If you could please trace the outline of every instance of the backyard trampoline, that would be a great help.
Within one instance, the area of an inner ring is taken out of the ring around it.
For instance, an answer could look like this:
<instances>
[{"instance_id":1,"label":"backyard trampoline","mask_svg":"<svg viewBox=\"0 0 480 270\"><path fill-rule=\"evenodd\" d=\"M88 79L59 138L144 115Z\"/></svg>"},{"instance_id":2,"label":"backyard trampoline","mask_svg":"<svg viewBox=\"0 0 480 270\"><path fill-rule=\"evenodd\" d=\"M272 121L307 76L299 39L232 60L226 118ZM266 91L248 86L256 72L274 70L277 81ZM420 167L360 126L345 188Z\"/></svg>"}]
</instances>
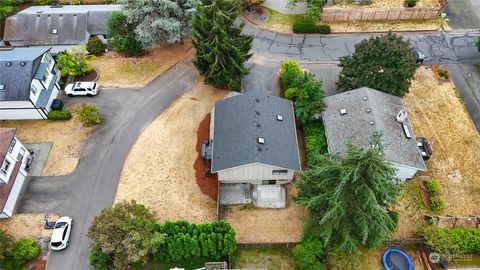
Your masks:
<instances>
[{"instance_id":1,"label":"backyard trampoline","mask_svg":"<svg viewBox=\"0 0 480 270\"><path fill-rule=\"evenodd\" d=\"M389 248L391 249L386 250L383 256L383 264L385 269L388 270L412 270L412 262L408 254L407 254L403 251L399 249L393 248Z\"/></svg>"}]
</instances>

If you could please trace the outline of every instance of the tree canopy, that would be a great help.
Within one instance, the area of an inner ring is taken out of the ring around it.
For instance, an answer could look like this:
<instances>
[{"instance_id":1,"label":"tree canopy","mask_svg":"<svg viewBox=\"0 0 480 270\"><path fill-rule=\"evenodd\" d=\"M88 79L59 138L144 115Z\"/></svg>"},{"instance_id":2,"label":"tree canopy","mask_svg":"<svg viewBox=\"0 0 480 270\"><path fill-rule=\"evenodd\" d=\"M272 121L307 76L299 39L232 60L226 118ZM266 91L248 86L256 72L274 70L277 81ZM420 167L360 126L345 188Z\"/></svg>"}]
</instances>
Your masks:
<instances>
[{"instance_id":1,"label":"tree canopy","mask_svg":"<svg viewBox=\"0 0 480 270\"><path fill-rule=\"evenodd\" d=\"M82 75L92 70L88 60L92 57L87 56L87 52L84 48L79 50L74 48L71 52L63 53L57 58L56 62L60 70L62 77L67 75L74 76Z\"/></svg>"},{"instance_id":2,"label":"tree canopy","mask_svg":"<svg viewBox=\"0 0 480 270\"><path fill-rule=\"evenodd\" d=\"M115 267L122 268L133 262L147 262L149 254L155 250L157 246L164 242L165 235L154 230L155 224L153 215L144 205L138 204L133 200L130 202L122 202L117 204L112 208L107 208L103 209L100 215L95 217L88 231L88 237L93 240L95 244L95 248L99 249L101 253L108 255L112 258Z\"/></svg>"},{"instance_id":3,"label":"tree canopy","mask_svg":"<svg viewBox=\"0 0 480 270\"><path fill-rule=\"evenodd\" d=\"M304 234L314 237L323 241L327 247L336 248L348 252L357 251L359 246L364 245L373 247L382 243L384 237L388 236L395 227L395 223L386 210L386 206L395 204L399 189L396 182L396 171L390 164L383 161L381 157L382 147L379 138L374 138L371 144L377 146L364 150L348 142L345 156L329 155L322 156L321 162L301 173L301 179L297 184L299 192L295 200L298 204L311 212L307 220Z\"/></svg>"},{"instance_id":4,"label":"tree canopy","mask_svg":"<svg viewBox=\"0 0 480 270\"><path fill-rule=\"evenodd\" d=\"M141 55L145 52L141 44L137 41L136 36L134 32L134 25L127 22L127 17L120 11L115 11L109 18L107 23L108 31L107 29L108 41L109 45L114 48L119 52L125 54L135 56Z\"/></svg>"},{"instance_id":5,"label":"tree canopy","mask_svg":"<svg viewBox=\"0 0 480 270\"><path fill-rule=\"evenodd\" d=\"M205 83L224 88L227 87L233 90L240 90L242 78L250 72L243 64L252 56L249 52L253 41L253 36L242 34L244 23L236 26L234 22L241 12L241 2L232 0L200 0L192 20L193 34L193 44L196 50L196 55L193 62L199 71L201 75L205 76Z\"/></svg>"},{"instance_id":6,"label":"tree canopy","mask_svg":"<svg viewBox=\"0 0 480 270\"><path fill-rule=\"evenodd\" d=\"M123 12L127 19L127 23L135 26L134 29L136 39L144 49L160 47L162 41L166 41L171 44L179 41L190 34L191 27L190 22L196 6L196 0L148 0L123 0L119 2L125 5Z\"/></svg>"},{"instance_id":7,"label":"tree canopy","mask_svg":"<svg viewBox=\"0 0 480 270\"><path fill-rule=\"evenodd\" d=\"M340 67L342 67L337 87L342 90L350 90L361 87L369 87L398 96L403 96L408 92L411 81L417 68L415 54L408 41L404 41L401 36L393 34L390 34L378 37L372 37L355 45L355 52L352 56L348 56L340 58Z\"/></svg>"},{"instance_id":8,"label":"tree canopy","mask_svg":"<svg viewBox=\"0 0 480 270\"><path fill-rule=\"evenodd\" d=\"M480 51L480 35L477 40L476 45L478 49L479 53Z\"/></svg>"},{"instance_id":9,"label":"tree canopy","mask_svg":"<svg viewBox=\"0 0 480 270\"><path fill-rule=\"evenodd\" d=\"M6 18L16 12L16 7L14 6L17 6L24 2L22 1L24 0L0 0L0 20L2 20Z\"/></svg>"}]
</instances>

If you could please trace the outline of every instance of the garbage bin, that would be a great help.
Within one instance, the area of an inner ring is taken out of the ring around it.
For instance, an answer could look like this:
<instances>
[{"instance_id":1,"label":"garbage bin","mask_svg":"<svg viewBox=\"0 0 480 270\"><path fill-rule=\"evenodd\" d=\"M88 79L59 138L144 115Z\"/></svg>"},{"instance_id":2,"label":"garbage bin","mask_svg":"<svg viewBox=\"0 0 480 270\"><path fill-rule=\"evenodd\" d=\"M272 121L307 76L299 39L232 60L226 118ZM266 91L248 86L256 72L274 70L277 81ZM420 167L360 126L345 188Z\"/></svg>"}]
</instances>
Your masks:
<instances>
[{"instance_id":1,"label":"garbage bin","mask_svg":"<svg viewBox=\"0 0 480 270\"><path fill-rule=\"evenodd\" d=\"M64 106L64 104L62 100L60 99L54 99L51 105L51 109L53 110L62 111Z\"/></svg>"}]
</instances>

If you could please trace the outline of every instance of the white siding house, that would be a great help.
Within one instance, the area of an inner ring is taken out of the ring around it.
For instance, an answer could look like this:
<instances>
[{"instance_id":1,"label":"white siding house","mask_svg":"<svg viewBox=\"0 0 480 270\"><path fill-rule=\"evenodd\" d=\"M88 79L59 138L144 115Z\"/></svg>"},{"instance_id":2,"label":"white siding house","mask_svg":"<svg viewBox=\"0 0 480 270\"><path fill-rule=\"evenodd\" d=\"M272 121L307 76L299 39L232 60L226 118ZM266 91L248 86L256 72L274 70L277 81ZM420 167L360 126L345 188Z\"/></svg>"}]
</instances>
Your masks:
<instances>
[{"instance_id":1,"label":"white siding house","mask_svg":"<svg viewBox=\"0 0 480 270\"><path fill-rule=\"evenodd\" d=\"M27 173L25 169L25 161L29 153L26 147L15 137L16 129L12 128L0 128L0 207L0 218L8 218L12 216L15 210L25 184Z\"/></svg>"},{"instance_id":2,"label":"white siding house","mask_svg":"<svg viewBox=\"0 0 480 270\"><path fill-rule=\"evenodd\" d=\"M60 88L58 84L60 77L60 73L58 68L48 49L40 48L17 48L0 50L0 120L47 119L47 115L50 110L53 100L57 98Z\"/></svg>"}]
</instances>

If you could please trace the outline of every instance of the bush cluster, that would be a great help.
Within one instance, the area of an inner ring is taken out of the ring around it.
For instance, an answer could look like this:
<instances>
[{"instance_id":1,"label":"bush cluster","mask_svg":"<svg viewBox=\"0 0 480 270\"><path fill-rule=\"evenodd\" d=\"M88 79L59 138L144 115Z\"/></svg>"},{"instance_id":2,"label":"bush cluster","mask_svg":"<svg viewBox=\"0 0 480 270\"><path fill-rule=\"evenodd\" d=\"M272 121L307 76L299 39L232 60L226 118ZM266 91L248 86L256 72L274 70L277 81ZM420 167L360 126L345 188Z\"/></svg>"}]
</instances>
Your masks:
<instances>
[{"instance_id":1,"label":"bush cluster","mask_svg":"<svg viewBox=\"0 0 480 270\"><path fill-rule=\"evenodd\" d=\"M315 22L311 21L299 21L293 23L292 29L294 33L312 33L329 34L331 33L331 29L330 25L325 24L317 25Z\"/></svg>"},{"instance_id":2,"label":"bush cluster","mask_svg":"<svg viewBox=\"0 0 480 270\"><path fill-rule=\"evenodd\" d=\"M305 124L303 129L304 133L305 147L307 155L307 162L309 167L314 166L319 164L321 156L328 153L328 149L327 142L325 134L325 129L322 121L313 121Z\"/></svg>"},{"instance_id":3,"label":"bush cluster","mask_svg":"<svg viewBox=\"0 0 480 270\"><path fill-rule=\"evenodd\" d=\"M100 124L102 121L102 119L97 108L93 105L84 103L81 103L74 107L74 112L76 116L84 126L96 125Z\"/></svg>"},{"instance_id":4,"label":"bush cluster","mask_svg":"<svg viewBox=\"0 0 480 270\"><path fill-rule=\"evenodd\" d=\"M417 0L406 0L406 3L408 7L414 7L416 4Z\"/></svg>"},{"instance_id":5,"label":"bush cluster","mask_svg":"<svg viewBox=\"0 0 480 270\"><path fill-rule=\"evenodd\" d=\"M91 252L89 256L89 263L97 270L107 270L108 268L108 263L110 258L107 254L103 253L101 249L97 247L96 247L91 250Z\"/></svg>"},{"instance_id":6,"label":"bush cluster","mask_svg":"<svg viewBox=\"0 0 480 270\"><path fill-rule=\"evenodd\" d=\"M425 183L425 188L429 197L430 203L430 210L434 212L440 211L444 209L445 209L445 204L443 200L439 195L441 194L441 186L437 179L431 179Z\"/></svg>"},{"instance_id":7,"label":"bush cluster","mask_svg":"<svg viewBox=\"0 0 480 270\"><path fill-rule=\"evenodd\" d=\"M441 191L441 187L439 181L435 179L431 179L425 183L425 188L429 196L435 196L439 195Z\"/></svg>"},{"instance_id":8,"label":"bush cluster","mask_svg":"<svg viewBox=\"0 0 480 270\"><path fill-rule=\"evenodd\" d=\"M98 55L100 55L104 53L106 48L106 44L105 44L97 37L95 36L90 38L86 46L86 50L91 54Z\"/></svg>"},{"instance_id":9,"label":"bush cluster","mask_svg":"<svg viewBox=\"0 0 480 270\"><path fill-rule=\"evenodd\" d=\"M440 228L434 225L429 226L424 226L420 232L424 239L426 245L430 247L433 250L443 255L452 254L469 254L480 253L480 229L474 228L456 228L452 229L444 228Z\"/></svg>"},{"instance_id":10,"label":"bush cluster","mask_svg":"<svg viewBox=\"0 0 480 270\"><path fill-rule=\"evenodd\" d=\"M434 197L430 197L430 210L434 212L440 211L445 209L445 203L442 198L437 196L432 196Z\"/></svg>"},{"instance_id":11,"label":"bush cluster","mask_svg":"<svg viewBox=\"0 0 480 270\"><path fill-rule=\"evenodd\" d=\"M68 111L61 111L53 110L49 112L47 116L48 116L48 119L53 120L67 120L71 118L71 113Z\"/></svg>"},{"instance_id":12,"label":"bush cluster","mask_svg":"<svg viewBox=\"0 0 480 270\"><path fill-rule=\"evenodd\" d=\"M34 239L28 238L23 238L16 242L12 236L6 232L0 229L0 269L9 270L19 270L23 268L27 262L37 257L40 252L40 249L36 243Z\"/></svg>"},{"instance_id":13,"label":"bush cluster","mask_svg":"<svg viewBox=\"0 0 480 270\"><path fill-rule=\"evenodd\" d=\"M320 241L311 239L307 239L298 244L292 249L292 253L295 261L295 268L299 270L307 269L312 270L327 270L320 260L325 254L323 247L323 243Z\"/></svg>"},{"instance_id":14,"label":"bush cluster","mask_svg":"<svg viewBox=\"0 0 480 270\"><path fill-rule=\"evenodd\" d=\"M199 224L193 224L186 221L177 221L173 222L167 221L165 224L156 226L156 231L166 235L166 239L164 243L159 246L153 256L155 260L163 262L173 262L191 259L195 257L210 258L219 259L233 253L236 249L236 244L235 233L230 224L222 221L215 221L211 223Z\"/></svg>"},{"instance_id":15,"label":"bush cluster","mask_svg":"<svg viewBox=\"0 0 480 270\"><path fill-rule=\"evenodd\" d=\"M54 1L52 0L33 0L32 3L32 5L36 6L53 5L54 3Z\"/></svg>"}]
</instances>

